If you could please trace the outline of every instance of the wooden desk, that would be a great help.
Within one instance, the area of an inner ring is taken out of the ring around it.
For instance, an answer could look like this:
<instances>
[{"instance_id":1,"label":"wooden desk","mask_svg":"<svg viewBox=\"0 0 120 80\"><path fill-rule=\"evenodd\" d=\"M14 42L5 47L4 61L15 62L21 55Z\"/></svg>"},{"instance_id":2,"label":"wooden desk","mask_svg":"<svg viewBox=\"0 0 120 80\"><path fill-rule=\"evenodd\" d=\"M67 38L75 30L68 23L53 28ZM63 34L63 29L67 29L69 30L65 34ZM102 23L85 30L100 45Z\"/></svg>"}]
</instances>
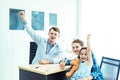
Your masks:
<instances>
[{"instance_id":1,"label":"wooden desk","mask_svg":"<svg viewBox=\"0 0 120 80\"><path fill-rule=\"evenodd\" d=\"M30 64L32 65L20 66L19 67L19 80L66 80L67 79L65 75L66 71L69 70L70 66L66 66L64 69L60 69L59 66L59 64L53 64L39 65L40 64L36 65Z\"/></svg>"}]
</instances>

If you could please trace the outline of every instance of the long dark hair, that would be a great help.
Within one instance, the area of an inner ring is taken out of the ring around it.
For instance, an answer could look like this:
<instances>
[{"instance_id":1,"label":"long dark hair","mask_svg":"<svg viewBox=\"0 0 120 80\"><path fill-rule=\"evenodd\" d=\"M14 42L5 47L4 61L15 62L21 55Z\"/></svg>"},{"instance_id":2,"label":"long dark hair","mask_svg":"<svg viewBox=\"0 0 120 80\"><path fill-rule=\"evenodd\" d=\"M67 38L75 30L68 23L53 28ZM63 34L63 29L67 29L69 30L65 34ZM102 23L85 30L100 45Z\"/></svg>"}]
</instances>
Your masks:
<instances>
[{"instance_id":1,"label":"long dark hair","mask_svg":"<svg viewBox=\"0 0 120 80\"><path fill-rule=\"evenodd\" d=\"M79 53L80 54L83 49L87 50L87 47L82 47L79 52ZM79 60L80 59L80 55L79 54L78 56Z\"/></svg>"},{"instance_id":2,"label":"long dark hair","mask_svg":"<svg viewBox=\"0 0 120 80\"><path fill-rule=\"evenodd\" d=\"M83 49L87 50L87 47L82 47L79 52L79 55Z\"/></svg>"}]
</instances>

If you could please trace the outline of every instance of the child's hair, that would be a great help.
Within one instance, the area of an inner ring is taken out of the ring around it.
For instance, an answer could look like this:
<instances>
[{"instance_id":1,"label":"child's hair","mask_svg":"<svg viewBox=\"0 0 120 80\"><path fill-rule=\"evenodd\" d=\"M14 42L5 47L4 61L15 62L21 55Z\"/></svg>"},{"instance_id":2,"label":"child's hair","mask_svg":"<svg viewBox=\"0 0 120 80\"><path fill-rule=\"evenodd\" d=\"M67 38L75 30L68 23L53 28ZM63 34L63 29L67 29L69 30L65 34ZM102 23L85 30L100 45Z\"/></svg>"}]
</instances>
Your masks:
<instances>
[{"instance_id":1,"label":"child's hair","mask_svg":"<svg viewBox=\"0 0 120 80\"><path fill-rule=\"evenodd\" d=\"M72 44L75 43L79 43L82 47L84 45L83 41L79 39L75 39L72 43Z\"/></svg>"},{"instance_id":2,"label":"child's hair","mask_svg":"<svg viewBox=\"0 0 120 80\"><path fill-rule=\"evenodd\" d=\"M87 47L82 47L79 52L79 55L83 49L87 50Z\"/></svg>"}]
</instances>

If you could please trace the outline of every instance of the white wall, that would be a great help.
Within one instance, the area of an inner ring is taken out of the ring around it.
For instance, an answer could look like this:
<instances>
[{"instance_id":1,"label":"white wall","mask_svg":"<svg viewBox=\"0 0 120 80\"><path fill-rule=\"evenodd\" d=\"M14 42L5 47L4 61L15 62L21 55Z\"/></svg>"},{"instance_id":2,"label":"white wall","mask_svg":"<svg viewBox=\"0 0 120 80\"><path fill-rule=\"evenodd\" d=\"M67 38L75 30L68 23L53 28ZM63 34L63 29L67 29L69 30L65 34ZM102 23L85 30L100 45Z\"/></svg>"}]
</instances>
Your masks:
<instances>
[{"instance_id":1,"label":"white wall","mask_svg":"<svg viewBox=\"0 0 120 80\"><path fill-rule=\"evenodd\" d=\"M99 62L101 61L101 56L106 56L114 58L120 59L120 57L118 56L120 52L119 48L120 42L120 34L119 36L120 32L119 30L120 22L120 13L119 9L120 7L119 3L120 5L120 0L81 0L81 30L81 37L85 39L86 38L86 34L91 33L92 35L92 47L95 52L95 53L98 58Z\"/></svg>"},{"instance_id":2,"label":"white wall","mask_svg":"<svg viewBox=\"0 0 120 80\"><path fill-rule=\"evenodd\" d=\"M37 11L41 11L45 12L45 16L48 16L48 13L57 13L58 17L58 27L60 28L61 32L61 36L63 41L65 40L69 40L65 42L70 42L70 39L71 41L74 35L75 37L76 27L75 29L76 23L76 4L77 4L76 0L48 0L19 0L21 1L15 0L1 0L0 3L0 46L1 44L0 49L0 80L19 80L19 71L18 66L21 65L25 65L29 63L29 42L32 40L26 32L25 30L9 30L9 10L10 8L17 9L23 9L25 10L25 14L28 21L29 25L31 25L31 12L32 10ZM46 17L45 20L45 31L38 31L39 34L42 34L42 36L47 36L47 33L49 28L48 21L48 17ZM68 30L69 28L69 32Z\"/></svg>"},{"instance_id":3,"label":"white wall","mask_svg":"<svg viewBox=\"0 0 120 80\"><path fill-rule=\"evenodd\" d=\"M81 25L80 23L81 29L81 38L85 40L84 41L86 40L86 35L89 33L93 34L92 35L92 49L94 52L96 56L98 62L100 65L101 59L102 58L100 57L105 56L113 58L120 59L119 53L120 53L119 47L120 43L120 34L119 36L120 32L119 30L120 22L120 10L119 12L120 6L120 1L118 0L81 0L81 6L80 9L82 10L78 12L81 12ZM120 77L119 78L120 80Z\"/></svg>"}]
</instances>

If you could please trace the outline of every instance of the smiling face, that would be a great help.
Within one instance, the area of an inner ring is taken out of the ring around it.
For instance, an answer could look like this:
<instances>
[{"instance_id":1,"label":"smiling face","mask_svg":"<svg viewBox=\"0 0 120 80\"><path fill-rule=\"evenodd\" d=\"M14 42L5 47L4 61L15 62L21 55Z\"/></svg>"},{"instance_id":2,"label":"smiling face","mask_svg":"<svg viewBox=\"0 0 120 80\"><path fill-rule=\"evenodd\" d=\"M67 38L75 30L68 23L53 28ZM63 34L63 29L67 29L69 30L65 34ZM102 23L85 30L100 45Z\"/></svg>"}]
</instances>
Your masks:
<instances>
[{"instance_id":1,"label":"smiling face","mask_svg":"<svg viewBox=\"0 0 120 80\"><path fill-rule=\"evenodd\" d=\"M79 55L80 55L80 60L82 61L86 61L88 59L87 56L87 48L81 48Z\"/></svg>"},{"instance_id":2,"label":"smiling face","mask_svg":"<svg viewBox=\"0 0 120 80\"><path fill-rule=\"evenodd\" d=\"M72 43L72 50L74 54L78 55L80 50L82 46L78 43Z\"/></svg>"},{"instance_id":3,"label":"smiling face","mask_svg":"<svg viewBox=\"0 0 120 80\"><path fill-rule=\"evenodd\" d=\"M50 44L52 44L56 43L57 40L60 36L59 32L55 31L54 29L50 29L48 34L49 38L49 39Z\"/></svg>"},{"instance_id":4,"label":"smiling face","mask_svg":"<svg viewBox=\"0 0 120 80\"><path fill-rule=\"evenodd\" d=\"M78 39L76 39L72 42L71 47L72 45L72 52L77 55L78 55L81 48L82 46L83 48L83 44L84 45L82 40Z\"/></svg>"}]
</instances>

